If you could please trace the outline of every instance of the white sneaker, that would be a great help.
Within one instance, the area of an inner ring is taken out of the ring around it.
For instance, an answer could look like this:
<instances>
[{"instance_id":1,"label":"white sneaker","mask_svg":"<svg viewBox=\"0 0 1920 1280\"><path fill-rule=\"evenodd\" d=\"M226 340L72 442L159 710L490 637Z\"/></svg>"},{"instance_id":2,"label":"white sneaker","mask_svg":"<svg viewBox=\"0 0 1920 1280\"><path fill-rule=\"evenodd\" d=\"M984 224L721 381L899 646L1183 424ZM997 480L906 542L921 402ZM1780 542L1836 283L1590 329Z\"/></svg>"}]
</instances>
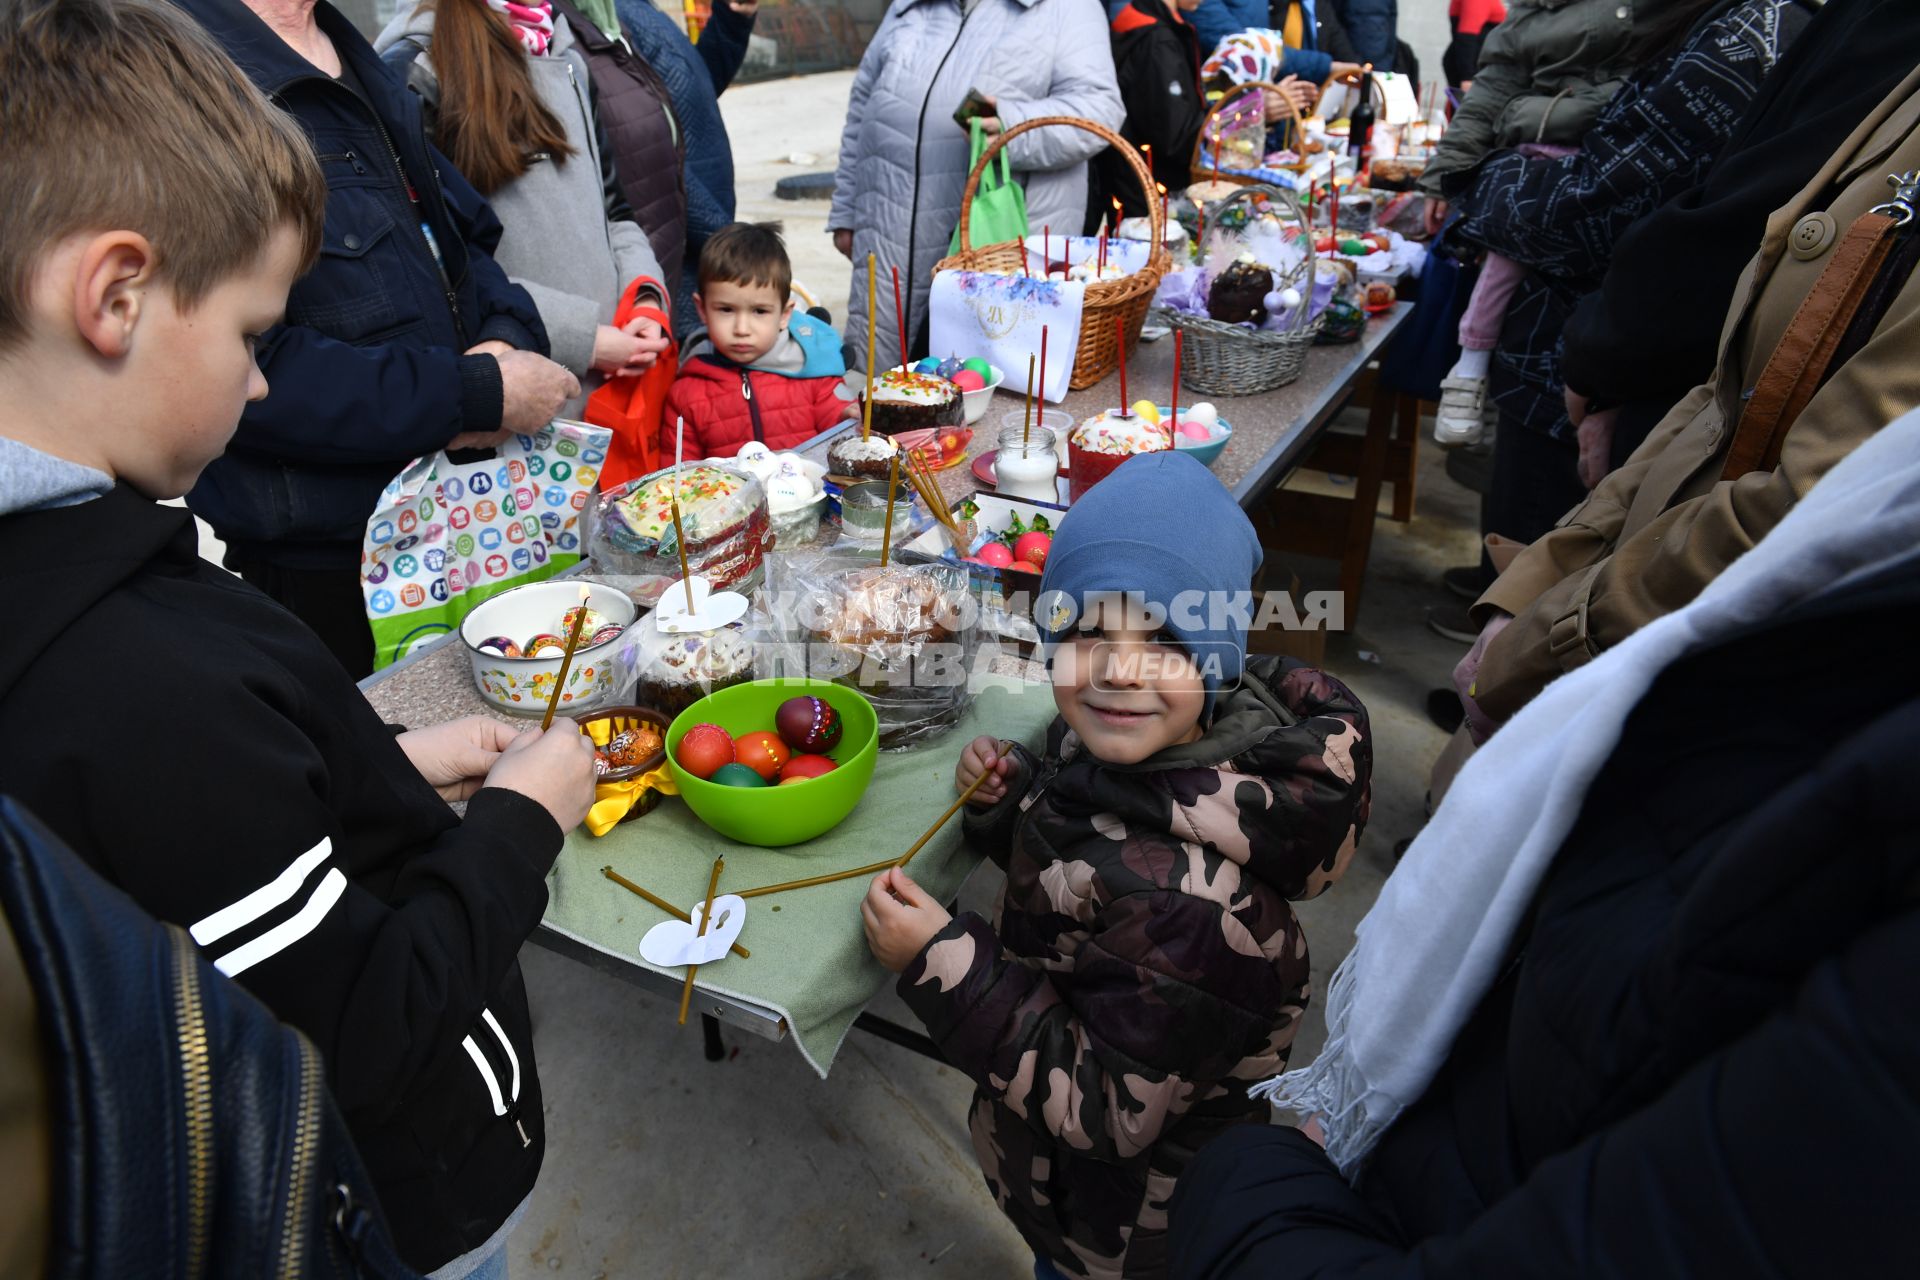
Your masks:
<instances>
[{"instance_id":1,"label":"white sneaker","mask_svg":"<svg viewBox=\"0 0 1920 1280\"><path fill-rule=\"evenodd\" d=\"M1487 381L1483 379L1449 377L1441 383L1441 397L1437 411L1434 438L1440 447L1449 449L1479 444L1484 434L1484 414Z\"/></svg>"}]
</instances>

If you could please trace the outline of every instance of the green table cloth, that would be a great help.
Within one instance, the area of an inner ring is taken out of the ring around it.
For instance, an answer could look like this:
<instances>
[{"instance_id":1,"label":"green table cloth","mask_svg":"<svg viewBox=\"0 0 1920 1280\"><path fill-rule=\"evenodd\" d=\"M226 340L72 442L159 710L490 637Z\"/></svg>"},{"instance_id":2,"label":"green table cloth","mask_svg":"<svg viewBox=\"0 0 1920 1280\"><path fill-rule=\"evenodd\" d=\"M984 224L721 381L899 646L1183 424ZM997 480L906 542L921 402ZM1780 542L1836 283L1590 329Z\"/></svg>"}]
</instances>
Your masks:
<instances>
[{"instance_id":1,"label":"green table cloth","mask_svg":"<svg viewBox=\"0 0 1920 1280\"><path fill-rule=\"evenodd\" d=\"M551 874L546 926L611 957L679 979L686 971L653 966L638 953L645 932L669 916L600 874L606 866L685 910L704 896L714 857L727 856L720 895L854 867L901 855L954 799L953 774L961 748L976 736L989 735L1039 748L1056 710L1049 685L988 676L959 726L931 743L904 753L881 753L869 790L847 820L814 841L775 850L737 844L706 827L677 797L665 797L654 811L596 838L581 828L570 834ZM872 877L856 878L747 900L748 918L737 942L753 954L700 966L695 987L769 1008L784 1016L804 1057L824 1078L858 1013L891 977L869 953L858 908ZM958 814L916 856L908 871L936 900L947 902L981 859L963 848Z\"/></svg>"}]
</instances>

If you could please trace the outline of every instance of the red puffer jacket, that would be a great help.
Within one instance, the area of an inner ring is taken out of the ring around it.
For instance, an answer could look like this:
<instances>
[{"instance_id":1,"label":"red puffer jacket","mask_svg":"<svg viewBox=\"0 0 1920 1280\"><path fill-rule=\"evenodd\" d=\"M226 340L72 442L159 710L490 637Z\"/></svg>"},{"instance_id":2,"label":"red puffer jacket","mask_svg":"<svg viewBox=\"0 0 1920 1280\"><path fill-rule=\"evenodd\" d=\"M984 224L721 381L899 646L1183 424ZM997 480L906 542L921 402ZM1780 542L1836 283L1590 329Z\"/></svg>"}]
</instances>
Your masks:
<instances>
[{"instance_id":1,"label":"red puffer jacket","mask_svg":"<svg viewBox=\"0 0 1920 1280\"><path fill-rule=\"evenodd\" d=\"M686 431L685 457L732 457L749 441L761 441L775 451L793 449L846 418L849 406L834 393L841 376L791 376L736 364L716 354L702 354L689 359L670 388L662 421L663 456L671 456L676 418L684 419Z\"/></svg>"}]
</instances>

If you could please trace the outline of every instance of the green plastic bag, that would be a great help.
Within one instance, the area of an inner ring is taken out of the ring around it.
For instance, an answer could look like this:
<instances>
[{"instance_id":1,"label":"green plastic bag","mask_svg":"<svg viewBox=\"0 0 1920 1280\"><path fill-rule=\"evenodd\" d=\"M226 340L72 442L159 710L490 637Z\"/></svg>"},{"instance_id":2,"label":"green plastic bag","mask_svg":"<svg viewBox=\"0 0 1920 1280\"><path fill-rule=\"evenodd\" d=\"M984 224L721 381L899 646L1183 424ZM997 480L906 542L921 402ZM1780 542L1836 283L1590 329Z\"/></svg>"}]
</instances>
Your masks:
<instances>
[{"instance_id":1,"label":"green plastic bag","mask_svg":"<svg viewBox=\"0 0 1920 1280\"><path fill-rule=\"evenodd\" d=\"M1029 230L1024 188L1012 177L1008 148L1002 148L982 175L971 208L969 239L972 246L977 247L1024 240ZM971 120L971 146L969 174L986 151L988 143L980 118ZM956 224L948 255L956 254L961 250L960 232Z\"/></svg>"}]
</instances>

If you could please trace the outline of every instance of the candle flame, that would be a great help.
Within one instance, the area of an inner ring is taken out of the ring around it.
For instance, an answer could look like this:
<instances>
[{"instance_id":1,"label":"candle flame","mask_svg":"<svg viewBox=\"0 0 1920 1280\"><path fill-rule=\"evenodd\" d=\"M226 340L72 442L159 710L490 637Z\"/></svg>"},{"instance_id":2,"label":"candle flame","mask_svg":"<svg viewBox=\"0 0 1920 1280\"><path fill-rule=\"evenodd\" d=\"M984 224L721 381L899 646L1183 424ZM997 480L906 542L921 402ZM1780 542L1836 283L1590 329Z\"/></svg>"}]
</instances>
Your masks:
<instances>
[{"instance_id":1,"label":"candle flame","mask_svg":"<svg viewBox=\"0 0 1920 1280\"><path fill-rule=\"evenodd\" d=\"M579 589L579 598L583 604L589 603L591 599L591 592L589 586L582 584Z\"/></svg>"}]
</instances>

